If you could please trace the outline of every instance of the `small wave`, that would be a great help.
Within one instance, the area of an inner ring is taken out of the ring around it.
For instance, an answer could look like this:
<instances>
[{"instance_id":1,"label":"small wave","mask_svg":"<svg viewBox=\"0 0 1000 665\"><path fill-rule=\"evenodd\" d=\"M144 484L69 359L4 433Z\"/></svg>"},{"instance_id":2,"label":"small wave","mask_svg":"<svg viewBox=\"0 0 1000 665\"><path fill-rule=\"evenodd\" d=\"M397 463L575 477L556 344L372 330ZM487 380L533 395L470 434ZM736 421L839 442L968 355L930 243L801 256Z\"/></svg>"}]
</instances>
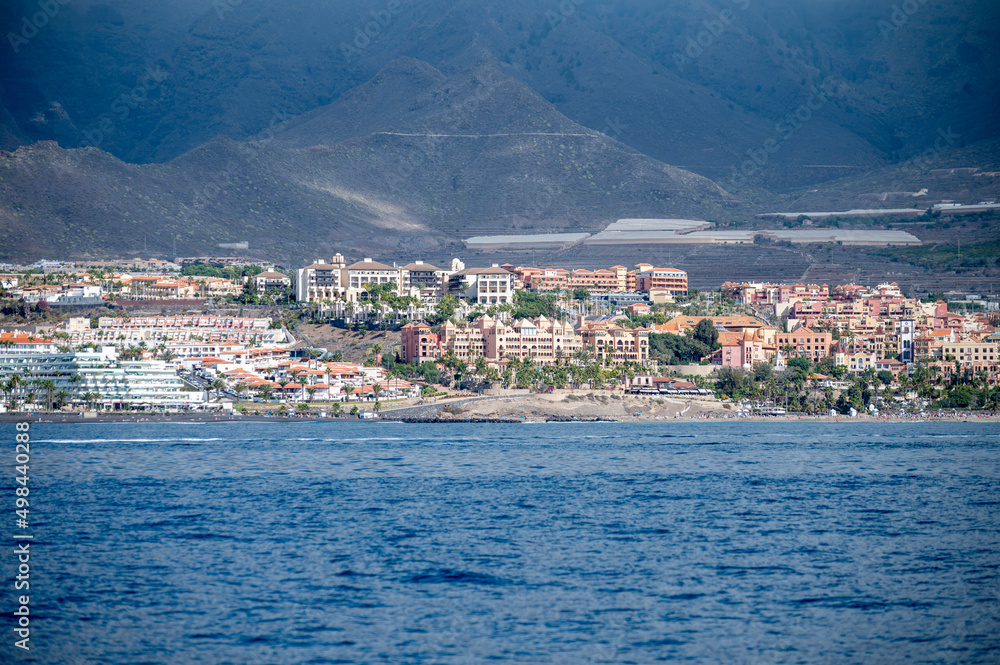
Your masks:
<instances>
[{"instance_id":1,"label":"small wave","mask_svg":"<svg viewBox=\"0 0 1000 665\"><path fill-rule=\"evenodd\" d=\"M136 438L114 439L36 439L32 441L35 443L54 443L58 444L75 443L146 443L169 442L214 442L225 440L221 438L181 438L173 437L171 438Z\"/></svg>"},{"instance_id":2,"label":"small wave","mask_svg":"<svg viewBox=\"0 0 1000 665\"><path fill-rule=\"evenodd\" d=\"M414 583L449 584L468 584L494 586L508 585L511 581L488 574L448 569L434 569L410 576L406 581Z\"/></svg>"}]
</instances>

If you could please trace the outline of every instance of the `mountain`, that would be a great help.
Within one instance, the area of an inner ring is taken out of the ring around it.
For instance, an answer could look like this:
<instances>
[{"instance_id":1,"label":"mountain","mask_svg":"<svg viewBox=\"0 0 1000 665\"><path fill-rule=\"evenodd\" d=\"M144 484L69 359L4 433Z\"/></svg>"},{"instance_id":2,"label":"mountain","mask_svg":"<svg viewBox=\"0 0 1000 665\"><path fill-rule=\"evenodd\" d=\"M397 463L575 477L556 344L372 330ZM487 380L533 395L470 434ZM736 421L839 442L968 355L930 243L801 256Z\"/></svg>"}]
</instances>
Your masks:
<instances>
[{"instance_id":1,"label":"mountain","mask_svg":"<svg viewBox=\"0 0 1000 665\"><path fill-rule=\"evenodd\" d=\"M618 216L692 216L698 214L730 214L740 203L707 178L656 161L606 136L573 123L531 90L487 63L450 77L419 61L406 58L392 63L370 81L327 107L277 126L245 143L221 137L164 164L130 165L95 147L66 150L48 141L0 154L0 216L4 229L0 242L5 257L84 256L145 252L212 253L219 243L249 241L254 250L295 262L303 252L379 253L404 248L415 250L453 246L460 237L506 229L595 230Z\"/></svg>"},{"instance_id":2,"label":"mountain","mask_svg":"<svg viewBox=\"0 0 1000 665\"><path fill-rule=\"evenodd\" d=\"M57 16L18 52L0 52L0 100L15 122L0 120L8 134L58 141L63 147L94 144L129 162L166 162L221 134L240 141L292 118L332 103L402 56L422 61L450 76L486 60L529 87L577 124L600 132L612 131L617 140L652 157L722 182L770 139L781 139L780 147L752 177L750 185L779 191L884 166L923 152L939 127L952 127L969 144L997 136L1000 107L1000 6L988 0L956 0L952 2L885 5L857 0L812 0L803 4L777 0L621 0L611 3L569 1L550 6L530 0L397 0L391 5L380 0L285 0L221 0L215 3L181 0L162 6L136 0L92 0L62 5ZM810 102L814 88L834 90L789 137L778 125ZM0 12L9 26L38 9L30 0L11 0ZM62 123L45 119L56 103L66 114ZM149 86L150 71L163 77ZM139 90L124 109L119 102Z\"/></svg>"},{"instance_id":3,"label":"mountain","mask_svg":"<svg viewBox=\"0 0 1000 665\"><path fill-rule=\"evenodd\" d=\"M1000 5L984 0L879 4L855 0L702 0L539 3L535 0L218 0L179 0L157 4L139 0L79 0L62 4L37 27L38 0L11 0L0 6L10 48L0 49L0 249L2 257L211 252L220 243L249 240L254 250L294 264L308 251L366 253L428 248L446 255L462 237L486 232L595 230L616 217L679 216L742 222L767 209L897 206L898 192L929 191L914 201L991 199L1000 193L993 175L930 182L934 165L958 165L996 172L1000 134Z\"/></svg>"}]
</instances>

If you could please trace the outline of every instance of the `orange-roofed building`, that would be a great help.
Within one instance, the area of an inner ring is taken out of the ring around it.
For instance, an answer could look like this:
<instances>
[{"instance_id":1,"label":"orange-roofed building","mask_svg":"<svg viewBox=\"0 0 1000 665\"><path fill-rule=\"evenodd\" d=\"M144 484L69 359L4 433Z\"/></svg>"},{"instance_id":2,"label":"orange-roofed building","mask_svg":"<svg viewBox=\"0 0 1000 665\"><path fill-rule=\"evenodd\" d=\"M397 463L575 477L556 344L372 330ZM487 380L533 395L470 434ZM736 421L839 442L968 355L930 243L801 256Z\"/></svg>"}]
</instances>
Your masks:
<instances>
[{"instance_id":1,"label":"orange-roofed building","mask_svg":"<svg viewBox=\"0 0 1000 665\"><path fill-rule=\"evenodd\" d=\"M13 331L11 332L0 332L0 355L9 354L42 353L54 353L58 352L58 346L52 341L33 334L19 331Z\"/></svg>"}]
</instances>

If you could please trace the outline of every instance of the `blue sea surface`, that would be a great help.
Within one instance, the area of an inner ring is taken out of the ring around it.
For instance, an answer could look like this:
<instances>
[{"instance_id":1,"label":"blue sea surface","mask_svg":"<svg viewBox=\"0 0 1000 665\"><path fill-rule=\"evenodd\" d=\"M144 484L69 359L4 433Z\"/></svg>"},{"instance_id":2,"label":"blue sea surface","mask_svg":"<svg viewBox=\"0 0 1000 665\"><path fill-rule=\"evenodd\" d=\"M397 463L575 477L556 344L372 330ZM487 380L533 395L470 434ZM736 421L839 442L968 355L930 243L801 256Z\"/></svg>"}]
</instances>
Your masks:
<instances>
[{"instance_id":1,"label":"blue sea surface","mask_svg":"<svg viewBox=\"0 0 1000 665\"><path fill-rule=\"evenodd\" d=\"M31 451L31 652L13 648L15 558L9 545L0 557L4 589L0 662L57 664L488 663L999 663L1000 648L1000 428L984 423L395 424L391 423L242 423L33 425ZM1 481L0 504L9 507L4 539L13 544L13 426L8 424L9 463Z\"/></svg>"}]
</instances>

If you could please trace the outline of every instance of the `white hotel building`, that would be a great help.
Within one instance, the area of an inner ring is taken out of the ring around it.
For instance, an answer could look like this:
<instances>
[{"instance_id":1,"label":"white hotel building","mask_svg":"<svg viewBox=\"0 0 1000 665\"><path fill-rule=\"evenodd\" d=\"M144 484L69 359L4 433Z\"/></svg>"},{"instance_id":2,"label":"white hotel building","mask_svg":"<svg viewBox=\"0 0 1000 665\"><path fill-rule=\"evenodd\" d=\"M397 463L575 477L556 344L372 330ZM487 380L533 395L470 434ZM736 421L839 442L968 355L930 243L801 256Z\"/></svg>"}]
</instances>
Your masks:
<instances>
[{"instance_id":1,"label":"white hotel building","mask_svg":"<svg viewBox=\"0 0 1000 665\"><path fill-rule=\"evenodd\" d=\"M55 348L47 352L12 352L0 349L0 381L7 382L16 374L20 379L19 399L23 399L30 390L38 394L42 389L34 381L53 381L55 392L63 390L69 393L71 401L83 401L86 393L96 393L98 398L92 402L111 408L144 406L153 407L190 407L202 404L205 400L204 392L187 390L178 375L162 361L131 361L115 362L115 351L108 346L101 352L58 352Z\"/></svg>"}]
</instances>

